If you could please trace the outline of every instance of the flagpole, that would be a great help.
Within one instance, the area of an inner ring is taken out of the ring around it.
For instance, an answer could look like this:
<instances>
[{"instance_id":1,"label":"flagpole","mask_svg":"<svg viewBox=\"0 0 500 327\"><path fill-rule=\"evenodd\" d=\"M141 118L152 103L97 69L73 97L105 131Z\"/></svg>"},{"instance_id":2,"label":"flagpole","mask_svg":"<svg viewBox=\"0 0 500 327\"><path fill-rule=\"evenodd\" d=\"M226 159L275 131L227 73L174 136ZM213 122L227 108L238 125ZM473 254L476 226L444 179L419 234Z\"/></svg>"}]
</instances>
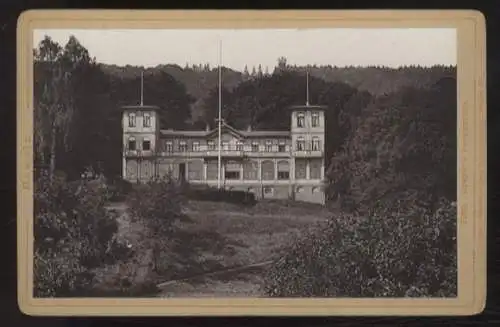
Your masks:
<instances>
[{"instance_id":1,"label":"flagpole","mask_svg":"<svg viewBox=\"0 0 500 327\"><path fill-rule=\"evenodd\" d=\"M221 74L222 54L222 41L220 41L219 44L219 96L218 117L218 187L220 190L221 186L221 122L222 114L221 116L222 88L222 78Z\"/></svg>"},{"instance_id":2,"label":"flagpole","mask_svg":"<svg viewBox=\"0 0 500 327\"><path fill-rule=\"evenodd\" d=\"M141 71L141 95L140 104L142 107L144 103L143 100L143 71Z\"/></svg>"},{"instance_id":3,"label":"flagpole","mask_svg":"<svg viewBox=\"0 0 500 327\"><path fill-rule=\"evenodd\" d=\"M306 106L309 106L309 72L306 67Z\"/></svg>"}]
</instances>

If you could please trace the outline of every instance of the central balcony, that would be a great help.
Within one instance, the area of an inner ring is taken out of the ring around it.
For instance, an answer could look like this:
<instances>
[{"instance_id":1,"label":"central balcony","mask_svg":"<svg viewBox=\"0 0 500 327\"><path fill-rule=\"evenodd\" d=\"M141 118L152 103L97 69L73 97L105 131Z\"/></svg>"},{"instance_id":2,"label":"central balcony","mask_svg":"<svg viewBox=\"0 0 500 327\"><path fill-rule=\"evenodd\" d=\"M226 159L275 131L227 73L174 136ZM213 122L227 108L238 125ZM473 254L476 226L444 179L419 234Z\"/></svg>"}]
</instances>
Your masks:
<instances>
[{"instance_id":1,"label":"central balcony","mask_svg":"<svg viewBox=\"0 0 500 327\"><path fill-rule=\"evenodd\" d=\"M264 151L261 149L254 149L250 147L223 147L220 152L221 158L238 158L253 157L272 158L281 157L286 158L291 156L290 151ZM183 151L181 150L171 151L167 151L159 153L160 156L165 157L182 157L215 158L219 157L219 152L217 148L200 147L199 149L187 150Z\"/></svg>"}]
</instances>

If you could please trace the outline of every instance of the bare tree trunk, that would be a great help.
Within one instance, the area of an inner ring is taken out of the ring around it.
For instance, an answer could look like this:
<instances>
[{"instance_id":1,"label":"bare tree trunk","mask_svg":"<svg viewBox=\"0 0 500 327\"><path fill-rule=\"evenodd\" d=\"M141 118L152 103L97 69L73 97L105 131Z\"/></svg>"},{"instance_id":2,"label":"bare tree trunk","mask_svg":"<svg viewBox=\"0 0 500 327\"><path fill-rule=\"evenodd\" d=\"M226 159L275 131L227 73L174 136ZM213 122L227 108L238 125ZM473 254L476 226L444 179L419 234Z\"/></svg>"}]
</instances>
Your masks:
<instances>
[{"instance_id":1,"label":"bare tree trunk","mask_svg":"<svg viewBox=\"0 0 500 327\"><path fill-rule=\"evenodd\" d=\"M51 135L50 156L50 168L49 173L50 181L53 181L55 172L56 164L56 134L57 130L55 124L53 124L51 131Z\"/></svg>"}]
</instances>

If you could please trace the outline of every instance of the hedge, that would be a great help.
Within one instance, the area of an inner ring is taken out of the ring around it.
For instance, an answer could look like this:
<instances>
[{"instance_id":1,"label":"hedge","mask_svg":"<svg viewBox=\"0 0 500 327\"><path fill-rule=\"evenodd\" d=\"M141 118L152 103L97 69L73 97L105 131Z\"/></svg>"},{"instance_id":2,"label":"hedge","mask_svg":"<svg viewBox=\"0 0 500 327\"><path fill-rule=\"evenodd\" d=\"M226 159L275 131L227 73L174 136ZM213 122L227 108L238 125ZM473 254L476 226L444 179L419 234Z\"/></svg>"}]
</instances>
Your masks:
<instances>
[{"instance_id":1,"label":"hedge","mask_svg":"<svg viewBox=\"0 0 500 327\"><path fill-rule=\"evenodd\" d=\"M254 194L250 192L237 190L230 190L220 189L209 187L203 187L189 186L185 189L185 193L188 199L202 201L207 201L224 202L244 205L247 206L252 206L256 204L256 199Z\"/></svg>"}]
</instances>

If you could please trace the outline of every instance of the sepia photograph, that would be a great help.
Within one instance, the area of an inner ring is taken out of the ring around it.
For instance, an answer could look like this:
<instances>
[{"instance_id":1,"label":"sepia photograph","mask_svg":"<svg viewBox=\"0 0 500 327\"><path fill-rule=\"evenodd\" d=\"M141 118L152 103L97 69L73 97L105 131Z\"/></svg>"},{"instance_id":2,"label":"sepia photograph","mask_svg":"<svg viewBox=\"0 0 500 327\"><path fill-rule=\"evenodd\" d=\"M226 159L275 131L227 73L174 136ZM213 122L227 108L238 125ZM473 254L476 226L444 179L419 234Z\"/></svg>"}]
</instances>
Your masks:
<instances>
[{"instance_id":1,"label":"sepia photograph","mask_svg":"<svg viewBox=\"0 0 500 327\"><path fill-rule=\"evenodd\" d=\"M450 27L422 28L385 27L251 28L49 28L31 30L32 86L32 192L33 201L31 279L33 299L95 298L282 299L346 298L390 299L458 299L459 289L458 253L459 191L458 29Z\"/></svg>"}]
</instances>

